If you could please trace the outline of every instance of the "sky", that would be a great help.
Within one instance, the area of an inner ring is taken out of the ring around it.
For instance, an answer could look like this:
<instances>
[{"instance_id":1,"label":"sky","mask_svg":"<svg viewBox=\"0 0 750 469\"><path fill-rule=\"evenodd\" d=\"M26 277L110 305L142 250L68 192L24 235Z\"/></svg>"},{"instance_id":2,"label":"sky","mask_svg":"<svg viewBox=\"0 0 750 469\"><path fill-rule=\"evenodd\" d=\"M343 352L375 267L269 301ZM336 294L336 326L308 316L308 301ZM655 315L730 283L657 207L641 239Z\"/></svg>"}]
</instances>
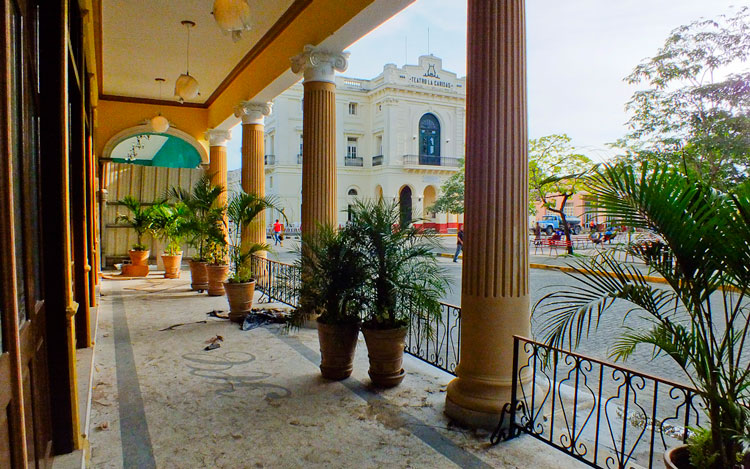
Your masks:
<instances>
[{"instance_id":1,"label":"sky","mask_svg":"<svg viewBox=\"0 0 750 469\"><path fill-rule=\"evenodd\" d=\"M567 133L580 151L596 160L601 160L614 154L605 145L625 135L628 116L624 106L638 86L626 84L623 80L640 61L655 54L673 29L701 18L714 18L721 14L732 16L745 2L738 0L526 0L527 51L527 78L529 137L534 138L555 133ZM345 76L369 79L379 75L385 63L416 64L419 56L429 52L443 59L443 67L462 76L466 74L466 0L418 0L348 48L351 53ZM228 169L239 169L241 132L238 127L228 147Z\"/></svg>"}]
</instances>

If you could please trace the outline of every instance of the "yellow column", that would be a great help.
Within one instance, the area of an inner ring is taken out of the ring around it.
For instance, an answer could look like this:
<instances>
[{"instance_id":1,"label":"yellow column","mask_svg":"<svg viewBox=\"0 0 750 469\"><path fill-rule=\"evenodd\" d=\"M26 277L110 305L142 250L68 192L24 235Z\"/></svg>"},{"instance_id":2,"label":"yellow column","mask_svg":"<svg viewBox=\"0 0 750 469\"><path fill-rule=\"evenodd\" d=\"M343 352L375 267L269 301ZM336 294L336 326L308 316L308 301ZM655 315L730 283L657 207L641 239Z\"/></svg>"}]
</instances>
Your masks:
<instances>
[{"instance_id":1,"label":"yellow column","mask_svg":"<svg viewBox=\"0 0 750 469\"><path fill-rule=\"evenodd\" d=\"M526 81L524 0L468 0L468 75L472 80L466 96L467 121L466 176L464 230L465 235L462 282L461 348L457 376L448 386L445 412L451 418L467 426L490 428L496 427L503 405L509 401L512 376L513 335L530 335L529 308L527 218L527 152Z\"/></svg>"},{"instance_id":2,"label":"yellow column","mask_svg":"<svg viewBox=\"0 0 750 469\"><path fill-rule=\"evenodd\" d=\"M318 224L337 225L338 214L337 210L335 88L334 75L336 70L343 72L347 66L348 52L333 52L308 45L302 53L292 58L292 72L297 73L304 72L302 191L301 229L303 234L313 232Z\"/></svg>"},{"instance_id":3,"label":"yellow column","mask_svg":"<svg viewBox=\"0 0 750 469\"><path fill-rule=\"evenodd\" d=\"M263 103L241 102L235 109L235 116L242 118L242 154L241 185L244 192L265 198L265 168L264 159L265 155L264 140L264 118L272 112L271 103ZM264 210L242 234L242 244L254 243L261 244L266 242L266 215ZM259 253L260 256L265 256L265 253Z\"/></svg>"},{"instance_id":4,"label":"yellow column","mask_svg":"<svg viewBox=\"0 0 750 469\"><path fill-rule=\"evenodd\" d=\"M209 163L207 172L210 176L213 185L220 186L227 190L227 180L228 176L227 165L227 154L226 147L227 141L231 139L231 131L219 129L211 129L205 132L205 139L209 141ZM227 196L226 191L220 199L220 203L226 203Z\"/></svg>"}]
</instances>

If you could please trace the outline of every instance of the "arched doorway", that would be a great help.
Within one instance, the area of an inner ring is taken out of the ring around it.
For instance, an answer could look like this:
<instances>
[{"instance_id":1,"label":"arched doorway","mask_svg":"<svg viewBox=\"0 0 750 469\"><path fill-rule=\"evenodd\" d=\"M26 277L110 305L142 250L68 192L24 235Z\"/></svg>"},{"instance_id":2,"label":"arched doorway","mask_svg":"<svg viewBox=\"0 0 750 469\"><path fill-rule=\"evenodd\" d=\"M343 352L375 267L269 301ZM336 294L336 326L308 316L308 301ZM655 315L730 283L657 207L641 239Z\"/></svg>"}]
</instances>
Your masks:
<instances>
[{"instance_id":1,"label":"arched doorway","mask_svg":"<svg viewBox=\"0 0 750 469\"><path fill-rule=\"evenodd\" d=\"M419 124L419 164L440 165L440 125L436 116L429 112L421 117Z\"/></svg>"},{"instance_id":2,"label":"arched doorway","mask_svg":"<svg viewBox=\"0 0 750 469\"><path fill-rule=\"evenodd\" d=\"M436 200L436 192L435 187L430 185L424 189L423 200L423 216L426 218L434 218L435 216L434 212L430 214L430 209L434 204Z\"/></svg>"},{"instance_id":3,"label":"arched doorway","mask_svg":"<svg viewBox=\"0 0 750 469\"><path fill-rule=\"evenodd\" d=\"M407 227L409 223L412 219L412 192L410 186L404 186L401 190L399 194L400 222L401 227L403 228Z\"/></svg>"}]
</instances>

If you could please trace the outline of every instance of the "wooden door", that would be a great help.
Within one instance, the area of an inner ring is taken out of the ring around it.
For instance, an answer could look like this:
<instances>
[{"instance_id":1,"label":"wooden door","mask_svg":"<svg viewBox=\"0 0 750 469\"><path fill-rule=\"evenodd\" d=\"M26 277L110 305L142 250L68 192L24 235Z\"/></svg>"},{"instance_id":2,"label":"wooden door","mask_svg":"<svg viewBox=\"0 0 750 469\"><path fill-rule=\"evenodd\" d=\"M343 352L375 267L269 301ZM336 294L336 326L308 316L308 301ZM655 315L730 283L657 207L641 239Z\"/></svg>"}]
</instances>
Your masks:
<instances>
[{"instance_id":1,"label":"wooden door","mask_svg":"<svg viewBox=\"0 0 750 469\"><path fill-rule=\"evenodd\" d=\"M45 309L43 300L39 178L39 97L38 10L35 4L27 0L4 0L3 9L5 47L2 139L7 143L2 153L6 159L0 179L4 198L0 212L3 239L2 306L3 357L0 361L0 374L8 370L8 380L1 379L0 404L5 404L5 430L0 416L0 462L5 458L12 467L42 468L47 466L51 452ZM10 437L3 440L6 430Z\"/></svg>"}]
</instances>

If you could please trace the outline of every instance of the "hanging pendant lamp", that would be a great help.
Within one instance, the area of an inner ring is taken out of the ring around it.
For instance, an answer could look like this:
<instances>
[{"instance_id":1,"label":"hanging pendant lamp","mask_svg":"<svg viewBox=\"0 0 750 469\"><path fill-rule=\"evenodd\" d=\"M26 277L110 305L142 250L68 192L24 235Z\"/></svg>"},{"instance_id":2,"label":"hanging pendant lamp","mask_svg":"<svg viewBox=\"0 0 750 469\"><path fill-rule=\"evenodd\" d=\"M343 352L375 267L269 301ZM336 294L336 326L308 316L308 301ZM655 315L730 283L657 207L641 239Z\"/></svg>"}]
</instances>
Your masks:
<instances>
[{"instance_id":1,"label":"hanging pendant lamp","mask_svg":"<svg viewBox=\"0 0 750 469\"><path fill-rule=\"evenodd\" d=\"M168 119L161 115L161 112L160 112L150 120L150 126L153 131L157 133L162 133L166 132L169 128L169 123ZM155 80L159 85L159 98L161 101L161 85L165 82L165 78L155 78Z\"/></svg>"},{"instance_id":2,"label":"hanging pendant lamp","mask_svg":"<svg viewBox=\"0 0 750 469\"><path fill-rule=\"evenodd\" d=\"M251 29L251 10L247 0L214 0L212 13L218 25L223 31L231 33L233 41L236 42L241 38L241 33Z\"/></svg>"},{"instance_id":3,"label":"hanging pendant lamp","mask_svg":"<svg viewBox=\"0 0 750 469\"><path fill-rule=\"evenodd\" d=\"M175 95L182 104L186 100L193 99L199 95L199 88L198 81L189 74L189 57L190 35L190 28L195 27L195 22L186 20L181 22L187 29L187 43L186 66L186 73L179 76L175 85Z\"/></svg>"}]
</instances>

